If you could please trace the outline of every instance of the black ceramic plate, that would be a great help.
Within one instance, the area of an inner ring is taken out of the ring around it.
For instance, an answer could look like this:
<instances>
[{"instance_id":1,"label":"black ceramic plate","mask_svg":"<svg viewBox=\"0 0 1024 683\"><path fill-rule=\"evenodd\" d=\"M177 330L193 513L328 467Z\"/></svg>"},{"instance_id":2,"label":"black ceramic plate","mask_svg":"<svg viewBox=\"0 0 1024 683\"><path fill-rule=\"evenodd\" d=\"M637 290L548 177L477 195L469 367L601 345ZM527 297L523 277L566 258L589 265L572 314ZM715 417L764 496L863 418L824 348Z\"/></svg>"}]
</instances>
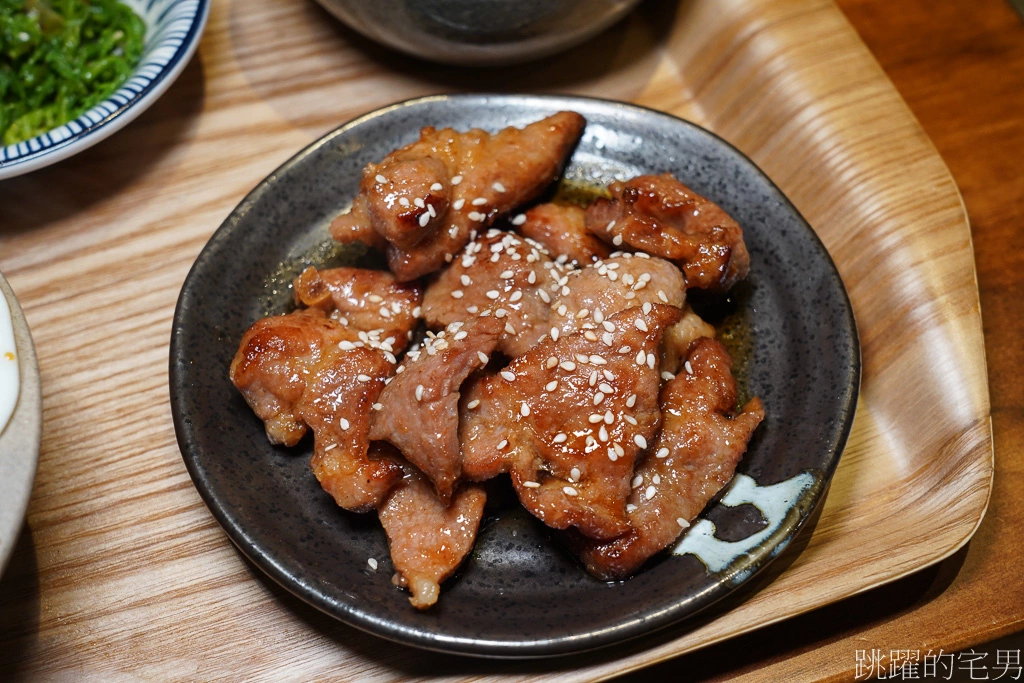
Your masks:
<instances>
[{"instance_id":1,"label":"black ceramic plate","mask_svg":"<svg viewBox=\"0 0 1024 683\"><path fill-rule=\"evenodd\" d=\"M693 124L660 113L620 103L568 97L458 95L420 99L388 107L347 124L308 147L268 177L227 218L197 259L180 294L171 341L170 384L174 422L183 458L199 492L230 538L256 565L297 596L338 619L385 638L439 651L497 657L532 657L577 652L640 636L694 614L732 591L766 565L788 544L822 499L850 429L859 385L860 360L854 318L842 283L823 245L792 205L755 165L727 143ZM308 467L310 443L289 450L270 446L260 423L228 380L228 367L244 330L259 317L288 310L290 279L307 263L336 263L352 256L332 246L325 226L355 195L363 166L416 139L421 126L497 129L524 125L565 108L582 113L589 123L564 175L572 183L601 184L639 174L669 172L725 208L743 226L751 257L750 279L738 286L730 302L707 312L723 319L746 392L762 397L768 413L738 470L743 474L690 531L677 554L666 552L629 581L611 584L589 577L539 523L513 505L486 518L473 552L458 574L444 585L439 603L426 613L412 609L404 592L392 586L387 540L375 516L342 512L320 488Z\"/></svg>"}]
</instances>

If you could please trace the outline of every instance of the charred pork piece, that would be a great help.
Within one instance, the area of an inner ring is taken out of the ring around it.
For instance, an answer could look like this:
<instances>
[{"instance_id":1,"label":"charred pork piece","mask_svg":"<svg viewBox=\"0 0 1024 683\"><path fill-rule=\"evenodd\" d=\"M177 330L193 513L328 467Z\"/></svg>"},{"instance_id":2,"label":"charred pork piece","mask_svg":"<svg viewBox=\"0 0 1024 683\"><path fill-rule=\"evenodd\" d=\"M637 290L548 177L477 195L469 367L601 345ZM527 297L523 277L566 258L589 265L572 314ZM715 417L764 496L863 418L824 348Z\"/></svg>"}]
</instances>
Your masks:
<instances>
[{"instance_id":1,"label":"charred pork piece","mask_svg":"<svg viewBox=\"0 0 1024 683\"><path fill-rule=\"evenodd\" d=\"M749 268L749 258L740 226L720 207L696 193L668 174L639 176L626 182L616 182L609 185L612 199L598 199L586 209L586 228L597 236L620 249L642 251L677 263L683 271L688 287L723 292L745 277Z\"/></svg>"}]
</instances>

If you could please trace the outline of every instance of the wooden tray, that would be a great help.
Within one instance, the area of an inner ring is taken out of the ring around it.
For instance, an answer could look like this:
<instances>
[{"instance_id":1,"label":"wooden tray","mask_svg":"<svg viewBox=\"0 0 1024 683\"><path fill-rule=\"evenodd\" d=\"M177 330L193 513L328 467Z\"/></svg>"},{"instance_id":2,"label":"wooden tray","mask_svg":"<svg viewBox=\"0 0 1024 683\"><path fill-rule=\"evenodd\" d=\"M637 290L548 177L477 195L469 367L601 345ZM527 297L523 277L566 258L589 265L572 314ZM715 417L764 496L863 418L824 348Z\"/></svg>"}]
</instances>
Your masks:
<instances>
[{"instance_id":1,"label":"wooden tray","mask_svg":"<svg viewBox=\"0 0 1024 683\"><path fill-rule=\"evenodd\" d=\"M958 192L944 164L863 44L830 0L650 0L625 23L567 55L531 67L480 73L412 63L361 41L308 0L237 0L215 3L199 57L151 111L109 141L56 167L0 184L0 266L21 298L36 339L44 388L45 423L40 466L26 530L0 587L0 670L99 677L120 672L167 678L400 678L429 672L450 677L594 679L642 667L841 599L937 562L967 542L985 512L993 469L984 349L969 227ZM412 95L468 89L572 92L628 100L674 113L710 128L751 156L791 198L827 244L850 290L863 343L864 381L854 430L819 521L755 586L713 613L641 641L570 659L519 664L456 660L389 644L333 621L292 598L245 563L213 520L191 485L175 445L167 397L167 345L176 295L194 258L226 214L260 179L309 141L357 114Z\"/></svg>"}]
</instances>

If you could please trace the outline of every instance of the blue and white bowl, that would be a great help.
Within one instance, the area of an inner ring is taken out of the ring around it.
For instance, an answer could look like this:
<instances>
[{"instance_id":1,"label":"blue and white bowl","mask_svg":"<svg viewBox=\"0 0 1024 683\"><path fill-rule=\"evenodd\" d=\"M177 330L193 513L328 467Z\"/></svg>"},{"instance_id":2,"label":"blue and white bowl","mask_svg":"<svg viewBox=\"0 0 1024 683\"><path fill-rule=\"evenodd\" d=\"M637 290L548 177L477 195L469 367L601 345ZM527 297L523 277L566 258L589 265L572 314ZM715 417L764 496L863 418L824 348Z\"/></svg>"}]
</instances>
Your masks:
<instances>
[{"instance_id":1,"label":"blue and white bowl","mask_svg":"<svg viewBox=\"0 0 1024 683\"><path fill-rule=\"evenodd\" d=\"M122 128L144 111L167 90L184 68L195 51L209 14L210 0L122 0L142 18L147 27L145 50L133 75L112 95L74 120L26 141L0 148L0 179L16 176L51 164L77 153L99 142Z\"/></svg>"}]
</instances>

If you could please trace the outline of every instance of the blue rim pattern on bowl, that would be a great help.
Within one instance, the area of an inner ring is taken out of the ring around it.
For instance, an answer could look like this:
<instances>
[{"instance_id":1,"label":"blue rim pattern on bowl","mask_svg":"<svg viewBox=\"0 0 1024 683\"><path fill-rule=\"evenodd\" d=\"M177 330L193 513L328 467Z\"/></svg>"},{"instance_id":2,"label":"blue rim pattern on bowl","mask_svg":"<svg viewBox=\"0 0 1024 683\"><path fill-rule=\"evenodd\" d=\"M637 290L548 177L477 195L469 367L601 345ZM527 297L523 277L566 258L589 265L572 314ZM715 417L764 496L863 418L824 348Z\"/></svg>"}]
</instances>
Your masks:
<instances>
[{"instance_id":1,"label":"blue rim pattern on bowl","mask_svg":"<svg viewBox=\"0 0 1024 683\"><path fill-rule=\"evenodd\" d=\"M0 178L21 173L51 162L42 160L44 156L54 155L53 162L68 155L55 153L78 143L82 149L98 142L121 126L108 130L112 121L123 118L122 125L138 114L173 82L195 50L209 13L210 0L126 0L128 4L142 17L147 26L146 49L135 72L115 93L73 121L23 142L0 148ZM132 109L145 101L145 106ZM13 168L24 164L26 169Z\"/></svg>"}]
</instances>

